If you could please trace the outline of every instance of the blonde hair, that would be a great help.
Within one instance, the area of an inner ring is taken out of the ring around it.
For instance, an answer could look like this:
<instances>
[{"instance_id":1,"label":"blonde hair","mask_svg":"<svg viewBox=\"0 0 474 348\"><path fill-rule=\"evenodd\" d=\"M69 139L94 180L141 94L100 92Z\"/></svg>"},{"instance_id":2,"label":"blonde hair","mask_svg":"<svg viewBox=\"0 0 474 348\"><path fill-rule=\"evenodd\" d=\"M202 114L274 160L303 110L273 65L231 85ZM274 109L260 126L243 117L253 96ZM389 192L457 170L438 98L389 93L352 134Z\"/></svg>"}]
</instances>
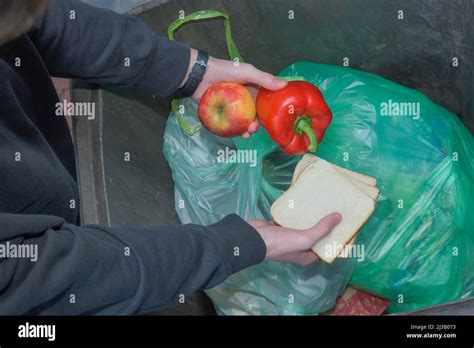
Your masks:
<instances>
[{"instance_id":1,"label":"blonde hair","mask_svg":"<svg viewBox=\"0 0 474 348\"><path fill-rule=\"evenodd\" d=\"M46 7L48 0L0 0L0 44L4 43L13 39L20 35L24 32L32 28L35 23Z\"/></svg>"}]
</instances>

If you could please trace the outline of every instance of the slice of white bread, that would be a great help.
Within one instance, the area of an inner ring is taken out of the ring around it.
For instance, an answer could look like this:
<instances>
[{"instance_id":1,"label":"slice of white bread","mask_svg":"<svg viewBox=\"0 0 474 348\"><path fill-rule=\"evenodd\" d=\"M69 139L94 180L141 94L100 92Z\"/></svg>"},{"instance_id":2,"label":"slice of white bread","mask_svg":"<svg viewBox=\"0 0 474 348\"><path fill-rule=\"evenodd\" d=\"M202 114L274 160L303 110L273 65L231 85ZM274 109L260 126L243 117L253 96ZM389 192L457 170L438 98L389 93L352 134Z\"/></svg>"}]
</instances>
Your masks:
<instances>
[{"instance_id":1,"label":"slice of white bread","mask_svg":"<svg viewBox=\"0 0 474 348\"><path fill-rule=\"evenodd\" d=\"M379 189L375 186L376 182L375 178L351 171L333 164L331 164L338 172L342 174L355 185L370 197L375 200L377 200L379 195ZM298 163L295 169L292 180L292 184L297 181L302 172L311 164L316 162L320 158L311 154L305 154L302 158Z\"/></svg>"},{"instance_id":2,"label":"slice of white bread","mask_svg":"<svg viewBox=\"0 0 474 348\"><path fill-rule=\"evenodd\" d=\"M353 178L371 186L375 186L377 182L376 178L351 171L342 167L338 166L334 164L330 164L342 174L349 178ZM296 181L298 177L304 170L308 165L317 161L320 157L310 154L305 154L298 163L295 169L292 181L293 184Z\"/></svg>"},{"instance_id":3,"label":"slice of white bread","mask_svg":"<svg viewBox=\"0 0 474 348\"><path fill-rule=\"evenodd\" d=\"M352 245L354 245L355 242L359 234L360 230L358 231L357 231L353 238L349 241L346 245L347 248L343 248L337 256L337 257L342 258L347 258L350 256L350 252Z\"/></svg>"},{"instance_id":4,"label":"slice of white bread","mask_svg":"<svg viewBox=\"0 0 474 348\"><path fill-rule=\"evenodd\" d=\"M334 164L331 165L341 173L342 173L353 183L360 189L376 201L377 201L379 194L379 189L375 187L376 179L372 177L355 172L350 171L344 168L338 166ZM296 182L299 176L309 164L316 162L320 158L316 156L311 154L305 154L302 158L298 163L293 174L292 183ZM338 255L338 257L346 258L349 256L347 250L351 250L347 247L346 251L342 250ZM359 230L354 237L347 243L347 246L351 246L354 244L359 233Z\"/></svg>"},{"instance_id":5,"label":"slice of white bread","mask_svg":"<svg viewBox=\"0 0 474 348\"><path fill-rule=\"evenodd\" d=\"M284 227L302 230L312 227L325 216L336 211L342 214L343 219L333 230L330 234L322 239L311 248L324 262L331 263L335 260L338 251L334 250L333 246L339 247L348 243L353 238L375 209L375 201L362 191L327 161L319 159L313 163L309 164L287 191L275 201L271 208L271 213L275 222Z\"/></svg>"},{"instance_id":6,"label":"slice of white bread","mask_svg":"<svg viewBox=\"0 0 474 348\"><path fill-rule=\"evenodd\" d=\"M360 189L376 201L377 201L379 194L379 189L375 187L376 179L372 177L355 172L350 171L344 168L338 166L334 164L330 164L337 170L341 173L345 175L347 179L348 179ZM299 176L309 164L316 162L320 158L316 156L311 154L305 154L302 158L298 163L293 174L292 183L296 182ZM351 250L348 248L344 249L338 255L338 257L347 258L349 255L348 250ZM347 244L348 247L352 246L355 242L360 230L356 234Z\"/></svg>"}]
</instances>

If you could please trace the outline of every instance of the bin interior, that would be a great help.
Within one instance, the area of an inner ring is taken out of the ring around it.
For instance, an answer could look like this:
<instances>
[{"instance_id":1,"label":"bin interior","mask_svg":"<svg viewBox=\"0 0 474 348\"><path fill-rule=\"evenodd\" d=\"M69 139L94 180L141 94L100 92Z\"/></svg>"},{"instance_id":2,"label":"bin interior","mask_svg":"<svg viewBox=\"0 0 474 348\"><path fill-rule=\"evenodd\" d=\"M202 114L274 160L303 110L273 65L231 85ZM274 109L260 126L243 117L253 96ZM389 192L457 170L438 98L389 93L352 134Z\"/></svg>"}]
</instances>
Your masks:
<instances>
[{"instance_id":1,"label":"bin interior","mask_svg":"<svg viewBox=\"0 0 474 348\"><path fill-rule=\"evenodd\" d=\"M230 14L234 39L244 59L262 69L274 74L297 60L342 65L346 57L350 67L374 73L424 93L434 101L457 115L471 132L474 128L472 99L473 91L473 2L460 0L416 1L401 0L396 2L385 0L302 0L298 1L268 0L242 0L236 1L214 0L191 0L169 1L157 0L137 8L132 12L163 36L169 23L177 17L181 9L187 14L200 9L216 9ZM103 161L78 155L82 195L87 200L87 195L103 195L106 206L99 214L107 214L106 221L112 225L158 225L179 223L175 210L173 184L170 171L162 152L163 136L171 98L156 98L148 93L130 88L103 86L95 97L100 103L100 116L94 121L76 120L76 138L79 144L84 131L94 129L101 134L101 139L91 145L100 147L96 153L102 153ZM227 58L222 19L188 24L176 33L175 38L208 52L215 57ZM197 313L213 313L212 308L208 302L204 307L197 305L187 310ZM76 91L75 99L86 98L86 94ZM90 172L92 162L103 170ZM123 160L126 152L130 152L130 162ZM97 187L96 182L101 180L104 187Z\"/></svg>"}]
</instances>

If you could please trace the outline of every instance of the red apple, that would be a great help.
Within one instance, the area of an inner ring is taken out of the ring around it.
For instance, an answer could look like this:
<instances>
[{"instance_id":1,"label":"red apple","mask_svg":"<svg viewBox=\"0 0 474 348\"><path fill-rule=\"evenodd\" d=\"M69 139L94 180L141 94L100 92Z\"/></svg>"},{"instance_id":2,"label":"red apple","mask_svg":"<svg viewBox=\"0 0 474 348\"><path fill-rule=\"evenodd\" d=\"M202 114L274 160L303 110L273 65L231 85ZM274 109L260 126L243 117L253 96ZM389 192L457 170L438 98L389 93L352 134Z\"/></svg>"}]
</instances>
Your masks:
<instances>
[{"instance_id":1,"label":"red apple","mask_svg":"<svg viewBox=\"0 0 474 348\"><path fill-rule=\"evenodd\" d=\"M246 132L249 126L256 119L256 107L252 96L248 89L242 85L235 83L218 83L207 89L201 98L198 109L199 118L204 127L214 134L224 137L232 137L239 136Z\"/></svg>"}]
</instances>

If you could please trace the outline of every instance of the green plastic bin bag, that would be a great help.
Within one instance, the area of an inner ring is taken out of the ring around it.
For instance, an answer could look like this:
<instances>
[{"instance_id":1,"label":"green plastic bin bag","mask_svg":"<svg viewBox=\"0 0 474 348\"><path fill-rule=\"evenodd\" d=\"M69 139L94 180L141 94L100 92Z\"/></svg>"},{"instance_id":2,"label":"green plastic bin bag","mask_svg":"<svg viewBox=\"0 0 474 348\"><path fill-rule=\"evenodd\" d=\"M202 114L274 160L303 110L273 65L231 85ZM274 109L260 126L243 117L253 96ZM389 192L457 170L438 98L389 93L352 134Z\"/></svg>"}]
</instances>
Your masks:
<instances>
[{"instance_id":1,"label":"green plastic bin bag","mask_svg":"<svg viewBox=\"0 0 474 348\"><path fill-rule=\"evenodd\" d=\"M400 312L473 296L474 286L474 215L470 210L474 200L474 138L454 115L431 101L422 94L372 74L343 67L298 61L280 72L279 76L300 76L319 88L333 113L333 119L317 152L318 156L345 168L375 177L380 193L375 212L362 229L356 243L363 247L363 257L339 259L331 266L321 262L305 267L275 262L264 262L235 274L223 283L207 291L219 314L318 314L331 308L349 281L353 286L391 300L388 312ZM199 125L196 103L190 99L177 100L167 123L164 140L164 152L171 168L175 185L176 210L182 223L210 224L230 213L236 213L246 219L255 218L272 219L269 212L272 203L290 184L295 165L300 158L286 155L271 141L263 128L246 140L239 138L226 139L213 135ZM236 151L224 164L220 159L223 151L231 155ZM243 155L255 160L239 163ZM183 123L194 132L183 132Z\"/></svg>"}]
</instances>

